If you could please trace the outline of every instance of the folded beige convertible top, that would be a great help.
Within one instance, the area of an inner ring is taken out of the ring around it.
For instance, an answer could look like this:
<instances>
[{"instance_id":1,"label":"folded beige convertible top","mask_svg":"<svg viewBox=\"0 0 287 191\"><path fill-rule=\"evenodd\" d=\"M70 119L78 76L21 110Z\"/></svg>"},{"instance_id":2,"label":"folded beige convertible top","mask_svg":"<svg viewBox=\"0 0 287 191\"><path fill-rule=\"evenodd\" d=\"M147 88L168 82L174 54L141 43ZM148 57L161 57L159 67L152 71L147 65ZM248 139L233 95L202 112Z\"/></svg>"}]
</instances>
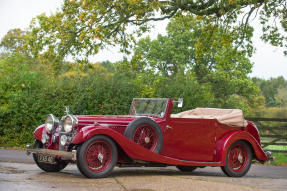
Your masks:
<instances>
[{"instance_id":1,"label":"folded beige convertible top","mask_svg":"<svg viewBox=\"0 0 287 191\"><path fill-rule=\"evenodd\" d=\"M245 127L247 126L247 122L244 118L242 110L238 109L227 109L209 108L197 108L195 109L186 111L176 114L172 114L171 117L176 118L191 118L210 119L217 119L220 123L225 124L230 126Z\"/></svg>"}]
</instances>

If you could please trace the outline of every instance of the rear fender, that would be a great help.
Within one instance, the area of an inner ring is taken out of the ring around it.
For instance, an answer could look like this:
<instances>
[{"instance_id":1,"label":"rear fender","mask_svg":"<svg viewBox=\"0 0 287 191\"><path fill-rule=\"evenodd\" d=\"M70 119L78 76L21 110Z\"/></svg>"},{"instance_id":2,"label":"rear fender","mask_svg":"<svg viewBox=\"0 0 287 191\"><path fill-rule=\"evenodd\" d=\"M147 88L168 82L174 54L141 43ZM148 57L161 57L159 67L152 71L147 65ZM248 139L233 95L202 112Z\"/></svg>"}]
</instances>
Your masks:
<instances>
[{"instance_id":1,"label":"rear fender","mask_svg":"<svg viewBox=\"0 0 287 191\"><path fill-rule=\"evenodd\" d=\"M34 139L41 141L42 137L43 129L45 132L45 124L41 124L43 125L38 126L35 130L33 134Z\"/></svg>"},{"instance_id":2,"label":"rear fender","mask_svg":"<svg viewBox=\"0 0 287 191\"><path fill-rule=\"evenodd\" d=\"M224 137L217 142L217 149L218 153L217 158L218 156L218 161L222 161L225 165L225 158L228 150L231 145L237 141L241 140L245 141L251 145L257 159L257 160L261 161L265 161L268 160L266 155L262 148L256 139L249 133L245 131L232 131L224 136Z\"/></svg>"}]
</instances>

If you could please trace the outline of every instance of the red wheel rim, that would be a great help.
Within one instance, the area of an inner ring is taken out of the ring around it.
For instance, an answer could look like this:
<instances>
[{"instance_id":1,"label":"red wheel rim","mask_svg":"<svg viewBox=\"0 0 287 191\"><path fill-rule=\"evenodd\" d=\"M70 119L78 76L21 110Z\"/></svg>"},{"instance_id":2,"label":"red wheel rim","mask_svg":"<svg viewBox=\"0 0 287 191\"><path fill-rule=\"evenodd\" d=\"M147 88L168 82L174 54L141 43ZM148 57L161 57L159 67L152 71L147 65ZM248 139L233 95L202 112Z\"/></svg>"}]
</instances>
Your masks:
<instances>
[{"instance_id":1,"label":"red wheel rim","mask_svg":"<svg viewBox=\"0 0 287 191\"><path fill-rule=\"evenodd\" d=\"M233 146L232 146L229 151L228 156L228 164L232 171L236 172L240 172L245 169L246 166L248 162L248 154L247 150L245 146L241 144L237 144Z\"/></svg>"},{"instance_id":2,"label":"red wheel rim","mask_svg":"<svg viewBox=\"0 0 287 191\"><path fill-rule=\"evenodd\" d=\"M138 144L142 146L147 149L154 151L155 149L157 145L157 135L153 127L147 125L143 125L136 129L136 130L133 137L133 141Z\"/></svg>"},{"instance_id":3,"label":"red wheel rim","mask_svg":"<svg viewBox=\"0 0 287 191\"><path fill-rule=\"evenodd\" d=\"M95 172L101 172L108 168L112 160L112 152L111 148L109 144L103 141L96 141L89 145L85 153L85 157L86 163L89 169Z\"/></svg>"}]
</instances>

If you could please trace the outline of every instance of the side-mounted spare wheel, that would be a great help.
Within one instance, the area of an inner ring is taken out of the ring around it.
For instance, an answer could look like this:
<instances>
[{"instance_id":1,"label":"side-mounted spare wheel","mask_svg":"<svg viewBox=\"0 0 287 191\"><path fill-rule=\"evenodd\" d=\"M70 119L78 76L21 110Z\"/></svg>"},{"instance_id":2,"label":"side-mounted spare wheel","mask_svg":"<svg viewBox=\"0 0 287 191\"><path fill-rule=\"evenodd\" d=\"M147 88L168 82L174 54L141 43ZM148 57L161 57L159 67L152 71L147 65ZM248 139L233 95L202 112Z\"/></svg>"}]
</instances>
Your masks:
<instances>
[{"instance_id":1,"label":"side-mounted spare wheel","mask_svg":"<svg viewBox=\"0 0 287 191\"><path fill-rule=\"evenodd\" d=\"M93 137L84 142L82 145L77 148L77 166L80 172L85 176L89 178L102 178L108 176L112 171L117 162L118 154L117 148L116 145L113 140L106 136L102 135L97 135Z\"/></svg>"},{"instance_id":2,"label":"side-mounted spare wheel","mask_svg":"<svg viewBox=\"0 0 287 191\"><path fill-rule=\"evenodd\" d=\"M62 170L66 167L68 163L65 161L60 160L56 158L55 161L57 162L54 164L43 163L38 161L38 154L33 153L33 158L38 167L43 170L47 172L58 172ZM43 144L38 140L36 140L33 147L34 149L43 148Z\"/></svg>"},{"instance_id":3,"label":"side-mounted spare wheel","mask_svg":"<svg viewBox=\"0 0 287 191\"><path fill-rule=\"evenodd\" d=\"M150 118L146 117L140 117L142 118L137 118L132 121L127 127L124 133L124 136L147 149L148 149L156 153L160 153L163 143L163 135L160 127L155 121Z\"/></svg>"},{"instance_id":4,"label":"side-mounted spare wheel","mask_svg":"<svg viewBox=\"0 0 287 191\"><path fill-rule=\"evenodd\" d=\"M233 177L241 177L245 175L249 170L251 165L252 158L252 154L250 146L245 142L243 141L237 141L230 146L227 152L225 159L225 166L221 166L222 171L228 176Z\"/></svg>"}]
</instances>

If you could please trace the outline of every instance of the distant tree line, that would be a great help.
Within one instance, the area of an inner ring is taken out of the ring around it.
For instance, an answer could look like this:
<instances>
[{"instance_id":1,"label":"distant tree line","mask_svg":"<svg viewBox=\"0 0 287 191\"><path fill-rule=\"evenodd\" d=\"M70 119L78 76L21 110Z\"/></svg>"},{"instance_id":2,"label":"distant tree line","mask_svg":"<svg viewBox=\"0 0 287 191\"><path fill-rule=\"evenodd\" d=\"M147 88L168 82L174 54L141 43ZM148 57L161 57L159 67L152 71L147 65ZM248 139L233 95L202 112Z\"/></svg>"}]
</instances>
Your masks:
<instances>
[{"instance_id":1,"label":"distant tree line","mask_svg":"<svg viewBox=\"0 0 287 191\"><path fill-rule=\"evenodd\" d=\"M271 78L267 80L261 79L256 77L252 78L253 82L260 88L261 92L261 93L264 97L266 101L266 103L265 103L267 107L287 107L287 80L282 76L275 78Z\"/></svg>"}]
</instances>

